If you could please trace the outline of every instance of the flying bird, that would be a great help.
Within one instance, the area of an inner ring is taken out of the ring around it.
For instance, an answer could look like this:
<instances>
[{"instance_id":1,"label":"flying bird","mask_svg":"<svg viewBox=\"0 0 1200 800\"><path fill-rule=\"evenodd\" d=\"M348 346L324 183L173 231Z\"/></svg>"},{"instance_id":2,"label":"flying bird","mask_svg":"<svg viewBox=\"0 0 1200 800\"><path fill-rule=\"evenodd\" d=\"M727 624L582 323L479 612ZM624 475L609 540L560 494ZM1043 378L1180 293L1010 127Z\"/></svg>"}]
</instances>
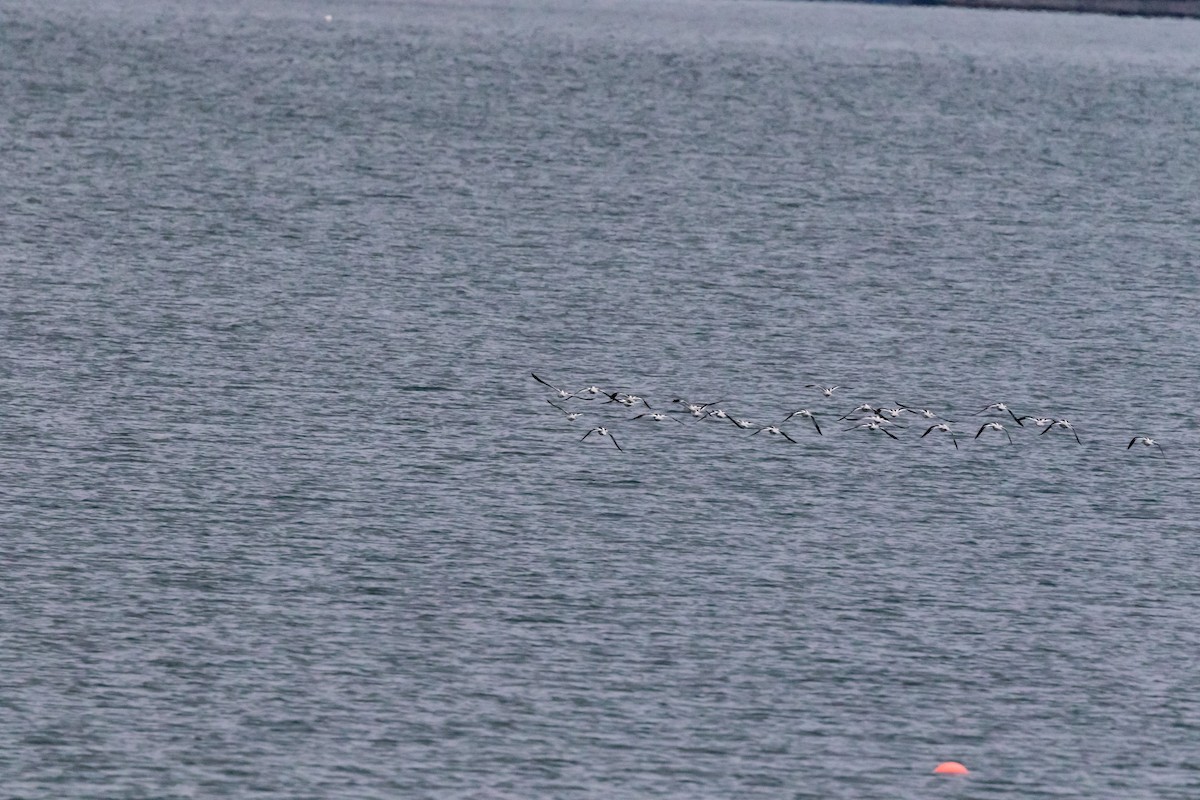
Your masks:
<instances>
[{"instance_id":1,"label":"flying bird","mask_svg":"<svg viewBox=\"0 0 1200 800\"><path fill-rule=\"evenodd\" d=\"M590 430L582 437L580 441L586 440L590 435L595 434L601 437L607 437L611 440L618 450L623 452L623 450L617 442L614 436L609 432L607 428L603 426L599 426Z\"/></svg>"},{"instance_id":2,"label":"flying bird","mask_svg":"<svg viewBox=\"0 0 1200 800\"><path fill-rule=\"evenodd\" d=\"M1020 420L1011 410L1008 405L1002 402L998 402L987 406L979 412L975 413L978 415L992 410L1009 413L1012 418L1016 421L1018 425L1024 427Z\"/></svg>"},{"instance_id":3,"label":"flying bird","mask_svg":"<svg viewBox=\"0 0 1200 800\"><path fill-rule=\"evenodd\" d=\"M755 435L759 433L766 432L772 435L781 435L790 442L797 443L789 435L778 426L773 425L761 428L750 435Z\"/></svg>"},{"instance_id":4,"label":"flying bird","mask_svg":"<svg viewBox=\"0 0 1200 800\"><path fill-rule=\"evenodd\" d=\"M1077 443L1081 444L1077 433L1070 422L1064 418L1059 420L1056 420L1046 427L1039 435L1044 435L1051 430L1055 428L1063 428L1072 432L1076 439Z\"/></svg>"},{"instance_id":5,"label":"flying bird","mask_svg":"<svg viewBox=\"0 0 1200 800\"><path fill-rule=\"evenodd\" d=\"M564 400L571 399L592 399L589 397L583 397L577 393L553 385L538 376L534 373L531 373L532 377L539 382L555 391L560 399Z\"/></svg>"},{"instance_id":6,"label":"flying bird","mask_svg":"<svg viewBox=\"0 0 1200 800\"><path fill-rule=\"evenodd\" d=\"M702 411L709 406L716 405L721 401L717 401L706 403L693 403L680 398L675 398L671 402L683 405L690 411L694 412L698 410Z\"/></svg>"},{"instance_id":7,"label":"flying bird","mask_svg":"<svg viewBox=\"0 0 1200 800\"><path fill-rule=\"evenodd\" d=\"M651 409L650 404L643 398L635 394L630 394L622 392L607 393L610 398L605 404L612 403L618 403L630 408L638 403L644 404L647 409Z\"/></svg>"},{"instance_id":8,"label":"flying bird","mask_svg":"<svg viewBox=\"0 0 1200 800\"><path fill-rule=\"evenodd\" d=\"M581 416L582 416L582 412L572 412L554 403L553 401L547 400L546 402L562 412L566 417L569 422L573 422Z\"/></svg>"},{"instance_id":9,"label":"flying bird","mask_svg":"<svg viewBox=\"0 0 1200 800\"><path fill-rule=\"evenodd\" d=\"M782 422L781 424L785 423L793 417L802 417L810 419L819 435L823 435L814 413L807 409L800 409L790 413Z\"/></svg>"},{"instance_id":10,"label":"flying bird","mask_svg":"<svg viewBox=\"0 0 1200 800\"><path fill-rule=\"evenodd\" d=\"M633 417L632 419L635 420L646 417L655 422L667 421L668 420L675 421L680 424L684 424L681 420L661 412L644 412Z\"/></svg>"},{"instance_id":11,"label":"flying bird","mask_svg":"<svg viewBox=\"0 0 1200 800\"><path fill-rule=\"evenodd\" d=\"M1161 456L1165 458L1165 454L1162 449L1155 439L1149 437L1139 436L1133 438L1127 446L1127 450L1131 448L1134 444L1140 443L1146 446L1156 446L1160 451Z\"/></svg>"},{"instance_id":12,"label":"flying bird","mask_svg":"<svg viewBox=\"0 0 1200 800\"><path fill-rule=\"evenodd\" d=\"M904 410L928 420L939 418L939 415L927 408L918 408L901 405L900 407Z\"/></svg>"},{"instance_id":13,"label":"flying bird","mask_svg":"<svg viewBox=\"0 0 1200 800\"><path fill-rule=\"evenodd\" d=\"M847 419L853 414L861 412L871 412L872 414L876 414L878 410L870 404L864 403L856 407L838 419L839 421Z\"/></svg>"},{"instance_id":14,"label":"flying bird","mask_svg":"<svg viewBox=\"0 0 1200 800\"><path fill-rule=\"evenodd\" d=\"M922 435L920 438L923 438L931 432L934 431L949 433L956 449L959 449L955 435L947 423L939 423L930 426Z\"/></svg>"},{"instance_id":15,"label":"flying bird","mask_svg":"<svg viewBox=\"0 0 1200 800\"><path fill-rule=\"evenodd\" d=\"M974 438L977 440L984 430L996 430L1004 432L1007 437L1011 445L1012 443L1011 435L1008 431L1001 423L995 422L988 422L981 426Z\"/></svg>"},{"instance_id":16,"label":"flying bird","mask_svg":"<svg viewBox=\"0 0 1200 800\"><path fill-rule=\"evenodd\" d=\"M835 386L826 386L818 384L809 384L804 387L807 388L817 388L824 397L828 398L832 397L834 392L838 389L848 389L853 387L846 387L834 385Z\"/></svg>"},{"instance_id":17,"label":"flying bird","mask_svg":"<svg viewBox=\"0 0 1200 800\"><path fill-rule=\"evenodd\" d=\"M887 420L874 421L876 420L870 420L864 423L845 430L848 431L858 428L864 428L870 431L881 431L891 438L898 440L898 437L896 436L883 426Z\"/></svg>"}]
</instances>

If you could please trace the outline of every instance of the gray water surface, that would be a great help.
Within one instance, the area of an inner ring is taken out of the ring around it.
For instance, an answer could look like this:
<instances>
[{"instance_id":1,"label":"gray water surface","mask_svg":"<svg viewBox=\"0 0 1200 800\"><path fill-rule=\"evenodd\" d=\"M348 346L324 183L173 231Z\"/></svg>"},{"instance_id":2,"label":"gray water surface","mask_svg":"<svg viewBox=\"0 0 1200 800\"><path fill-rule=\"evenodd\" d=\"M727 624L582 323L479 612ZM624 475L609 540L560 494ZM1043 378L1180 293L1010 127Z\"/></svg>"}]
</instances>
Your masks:
<instances>
[{"instance_id":1,"label":"gray water surface","mask_svg":"<svg viewBox=\"0 0 1200 800\"><path fill-rule=\"evenodd\" d=\"M13 798L1192 798L1200 796L1200 625L1196 405L1200 293L1200 26L1195 22L834 4L601 0L498 3L14 3L0 4L0 564L0 779ZM959 445L913 418L894 440L835 419L858 403L926 405L955 422ZM605 399L565 401L584 415L569 423L531 372L561 386L635 392L684 421L655 423ZM1017 413L1072 420L1049 434L979 410L1002 400ZM690 418L672 398L715 402L755 428ZM807 405L823 433L801 418L782 427L796 442L755 430ZM950 758L973 770L966 779L930 775ZM996 431L974 434L986 420L1007 421L1013 444ZM828 401L806 384L846 384ZM1134 436L1153 436L1164 448L1126 446Z\"/></svg>"}]
</instances>

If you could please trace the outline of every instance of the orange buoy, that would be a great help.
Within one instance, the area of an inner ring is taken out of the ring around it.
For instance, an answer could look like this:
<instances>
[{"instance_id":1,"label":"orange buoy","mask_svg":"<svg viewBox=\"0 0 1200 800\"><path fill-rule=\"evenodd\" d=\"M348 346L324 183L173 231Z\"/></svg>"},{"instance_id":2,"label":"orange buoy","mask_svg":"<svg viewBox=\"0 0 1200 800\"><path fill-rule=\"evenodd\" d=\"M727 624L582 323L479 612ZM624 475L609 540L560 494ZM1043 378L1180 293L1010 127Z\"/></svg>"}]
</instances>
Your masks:
<instances>
[{"instance_id":1,"label":"orange buoy","mask_svg":"<svg viewBox=\"0 0 1200 800\"><path fill-rule=\"evenodd\" d=\"M945 774L962 775L969 774L969 770L962 764L954 761L949 761L938 764L933 771L936 774Z\"/></svg>"}]
</instances>

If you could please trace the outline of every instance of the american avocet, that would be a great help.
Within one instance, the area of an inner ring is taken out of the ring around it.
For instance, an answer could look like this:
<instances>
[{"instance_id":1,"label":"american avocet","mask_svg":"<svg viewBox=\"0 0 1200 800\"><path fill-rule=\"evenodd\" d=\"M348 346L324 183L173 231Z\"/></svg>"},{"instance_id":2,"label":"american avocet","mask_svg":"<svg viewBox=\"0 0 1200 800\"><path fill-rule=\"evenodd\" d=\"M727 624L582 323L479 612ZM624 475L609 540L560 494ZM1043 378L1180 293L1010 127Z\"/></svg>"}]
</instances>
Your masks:
<instances>
[{"instance_id":1,"label":"american avocet","mask_svg":"<svg viewBox=\"0 0 1200 800\"><path fill-rule=\"evenodd\" d=\"M1043 428L1053 423L1054 419L1028 415L1024 415L1018 419L1018 421L1027 420L1032 422L1035 427L1039 428Z\"/></svg>"},{"instance_id":2,"label":"american avocet","mask_svg":"<svg viewBox=\"0 0 1200 800\"><path fill-rule=\"evenodd\" d=\"M924 419L929 420L939 418L940 415L927 408L918 408L901 405L900 407L904 410L916 415L920 416Z\"/></svg>"},{"instance_id":3,"label":"american avocet","mask_svg":"<svg viewBox=\"0 0 1200 800\"><path fill-rule=\"evenodd\" d=\"M819 435L823 435L814 413L807 409L800 409L789 413L782 422L781 424L785 423L793 417L801 417L810 419Z\"/></svg>"},{"instance_id":4,"label":"american avocet","mask_svg":"<svg viewBox=\"0 0 1200 800\"><path fill-rule=\"evenodd\" d=\"M694 418L701 419L707 414L706 410L709 406L716 405L716 403L694 403L688 402L680 398L675 398L671 402L683 405Z\"/></svg>"},{"instance_id":5,"label":"american avocet","mask_svg":"<svg viewBox=\"0 0 1200 800\"><path fill-rule=\"evenodd\" d=\"M639 403L643 403L648 410L652 408L648 402L642 397L638 395L621 392L616 392L612 393L608 393L609 399L604 404L613 403L618 403L630 408Z\"/></svg>"},{"instance_id":6,"label":"american avocet","mask_svg":"<svg viewBox=\"0 0 1200 800\"><path fill-rule=\"evenodd\" d=\"M609 432L607 428L603 426L599 426L590 430L582 437L580 441L586 440L590 435L595 434L601 437L608 437L618 449L623 452L623 450L617 442L614 436Z\"/></svg>"},{"instance_id":7,"label":"american avocet","mask_svg":"<svg viewBox=\"0 0 1200 800\"><path fill-rule=\"evenodd\" d=\"M995 422L989 422L984 424L983 424L977 433L974 438L977 439L984 430L997 430L1005 433L1009 440L1010 444L1012 444L1011 434L1008 431L1001 423Z\"/></svg>"},{"instance_id":8,"label":"american avocet","mask_svg":"<svg viewBox=\"0 0 1200 800\"><path fill-rule=\"evenodd\" d=\"M564 400L571 399L592 399L589 397L583 397L579 394L553 385L531 372L532 377L540 383L554 390L560 399Z\"/></svg>"},{"instance_id":9,"label":"american avocet","mask_svg":"<svg viewBox=\"0 0 1200 800\"><path fill-rule=\"evenodd\" d=\"M898 438L885 427L883 427L887 420L874 421L876 420L869 420L864 423L859 425L853 426L849 429L845 429L847 432L859 428L864 428L870 431L880 431L892 438L898 440Z\"/></svg>"},{"instance_id":10,"label":"american avocet","mask_svg":"<svg viewBox=\"0 0 1200 800\"><path fill-rule=\"evenodd\" d=\"M956 449L958 449L957 441L954 433L950 428L948 423L939 423L931 426L924 432L920 438L923 438L931 432L934 431L949 433Z\"/></svg>"},{"instance_id":11,"label":"american avocet","mask_svg":"<svg viewBox=\"0 0 1200 800\"><path fill-rule=\"evenodd\" d=\"M818 384L809 384L804 387L807 388L817 388L824 397L828 398L832 397L834 392L839 389L848 389L853 387L846 387L834 385L835 386L826 386Z\"/></svg>"},{"instance_id":12,"label":"american avocet","mask_svg":"<svg viewBox=\"0 0 1200 800\"><path fill-rule=\"evenodd\" d=\"M1149 437L1139 436L1133 438L1127 446L1127 450L1131 448L1134 444L1140 443L1146 446L1157 446L1160 451L1161 456L1165 458L1165 454L1162 449L1155 439Z\"/></svg>"},{"instance_id":13,"label":"american avocet","mask_svg":"<svg viewBox=\"0 0 1200 800\"><path fill-rule=\"evenodd\" d=\"M680 424L684 424L681 420L661 412L645 412L635 416L631 419L635 420L643 418L649 418L650 421L658 422L670 420L675 421Z\"/></svg>"},{"instance_id":14,"label":"american avocet","mask_svg":"<svg viewBox=\"0 0 1200 800\"><path fill-rule=\"evenodd\" d=\"M671 402L683 405L690 411L704 410L706 408L710 406L716 405L721 401L717 401L706 403L693 403L680 398L674 398Z\"/></svg>"},{"instance_id":15,"label":"american avocet","mask_svg":"<svg viewBox=\"0 0 1200 800\"><path fill-rule=\"evenodd\" d=\"M750 435L755 435L759 433L766 432L772 435L780 435L791 442L796 443L789 435L778 426L774 425L761 428Z\"/></svg>"},{"instance_id":16,"label":"american avocet","mask_svg":"<svg viewBox=\"0 0 1200 800\"><path fill-rule=\"evenodd\" d=\"M547 400L547 402L555 408L561 411L566 417L569 422L573 422L581 416L582 416L582 412L575 412L569 411L554 403L553 401Z\"/></svg>"},{"instance_id":17,"label":"american avocet","mask_svg":"<svg viewBox=\"0 0 1200 800\"><path fill-rule=\"evenodd\" d=\"M1069 430L1072 432L1076 439L1077 443L1081 444L1077 433L1070 422L1065 419L1060 419L1054 421L1042 431L1040 435L1044 435L1051 430L1055 428L1061 428Z\"/></svg>"},{"instance_id":18,"label":"american avocet","mask_svg":"<svg viewBox=\"0 0 1200 800\"><path fill-rule=\"evenodd\" d=\"M1020 420L1011 410L1008 405L1002 402L998 402L989 405L974 415L982 414L993 410L1008 413L1016 421L1018 425L1024 427Z\"/></svg>"},{"instance_id":19,"label":"american avocet","mask_svg":"<svg viewBox=\"0 0 1200 800\"><path fill-rule=\"evenodd\" d=\"M869 412L875 415L879 410L870 404L864 403L856 407L838 419L839 421L848 419L852 415L856 413Z\"/></svg>"}]
</instances>

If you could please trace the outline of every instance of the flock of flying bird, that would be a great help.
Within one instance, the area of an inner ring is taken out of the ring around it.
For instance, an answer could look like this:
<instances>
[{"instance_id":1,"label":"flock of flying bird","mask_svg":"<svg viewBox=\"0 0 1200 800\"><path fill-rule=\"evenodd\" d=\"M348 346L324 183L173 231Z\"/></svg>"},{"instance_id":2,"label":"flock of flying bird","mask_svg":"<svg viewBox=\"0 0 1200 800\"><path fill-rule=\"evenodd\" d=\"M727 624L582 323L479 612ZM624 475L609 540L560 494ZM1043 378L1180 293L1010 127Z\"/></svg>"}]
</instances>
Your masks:
<instances>
[{"instance_id":1,"label":"flock of flying bird","mask_svg":"<svg viewBox=\"0 0 1200 800\"><path fill-rule=\"evenodd\" d=\"M947 435L958 450L958 438L975 430L972 440L988 432L1002 433L1012 445L1013 440L1007 424L1010 418L1018 427L1039 429L1039 436L1058 430L1069 432L1078 444L1083 444L1072 423L1068 419L1028 415L1018 416L1003 401L988 405L970 416L998 415L1004 418L1004 423L986 417L976 431L973 422L966 431L951 428L955 423L928 409L897 404L887 407L863 403L836 418L836 422L850 424L843 431L863 430L870 433L879 433L898 440L895 430L903 430L902 418L929 424L919 438L934 434ZM623 391L607 392L594 385L575 390L558 387L531 372L535 380L552 390L555 397L546 401L573 423L584 415L580 406L567 406L572 401L592 401L602 405L613 404L638 413L627 421L671 422L686 424L677 415L652 407L644 397ZM720 402L695 403L676 397L670 403L695 420L728 421L741 430L751 430L751 435L764 433L797 443L781 426L794 419L810 422L817 435L824 435L815 412L808 408L792 410L780 422L763 426L735 416L722 408ZM589 428L580 441L593 437L610 440L617 449L623 451L612 431L605 424ZM1126 446L1127 451L1137 444L1158 449L1159 458L1166 454L1155 438L1135 435ZM808 384L805 388L816 390L827 401L833 398L835 392L849 387ZM822 412L823 418L828 418L831 412Z\"/></svg>"}]
</instances>

